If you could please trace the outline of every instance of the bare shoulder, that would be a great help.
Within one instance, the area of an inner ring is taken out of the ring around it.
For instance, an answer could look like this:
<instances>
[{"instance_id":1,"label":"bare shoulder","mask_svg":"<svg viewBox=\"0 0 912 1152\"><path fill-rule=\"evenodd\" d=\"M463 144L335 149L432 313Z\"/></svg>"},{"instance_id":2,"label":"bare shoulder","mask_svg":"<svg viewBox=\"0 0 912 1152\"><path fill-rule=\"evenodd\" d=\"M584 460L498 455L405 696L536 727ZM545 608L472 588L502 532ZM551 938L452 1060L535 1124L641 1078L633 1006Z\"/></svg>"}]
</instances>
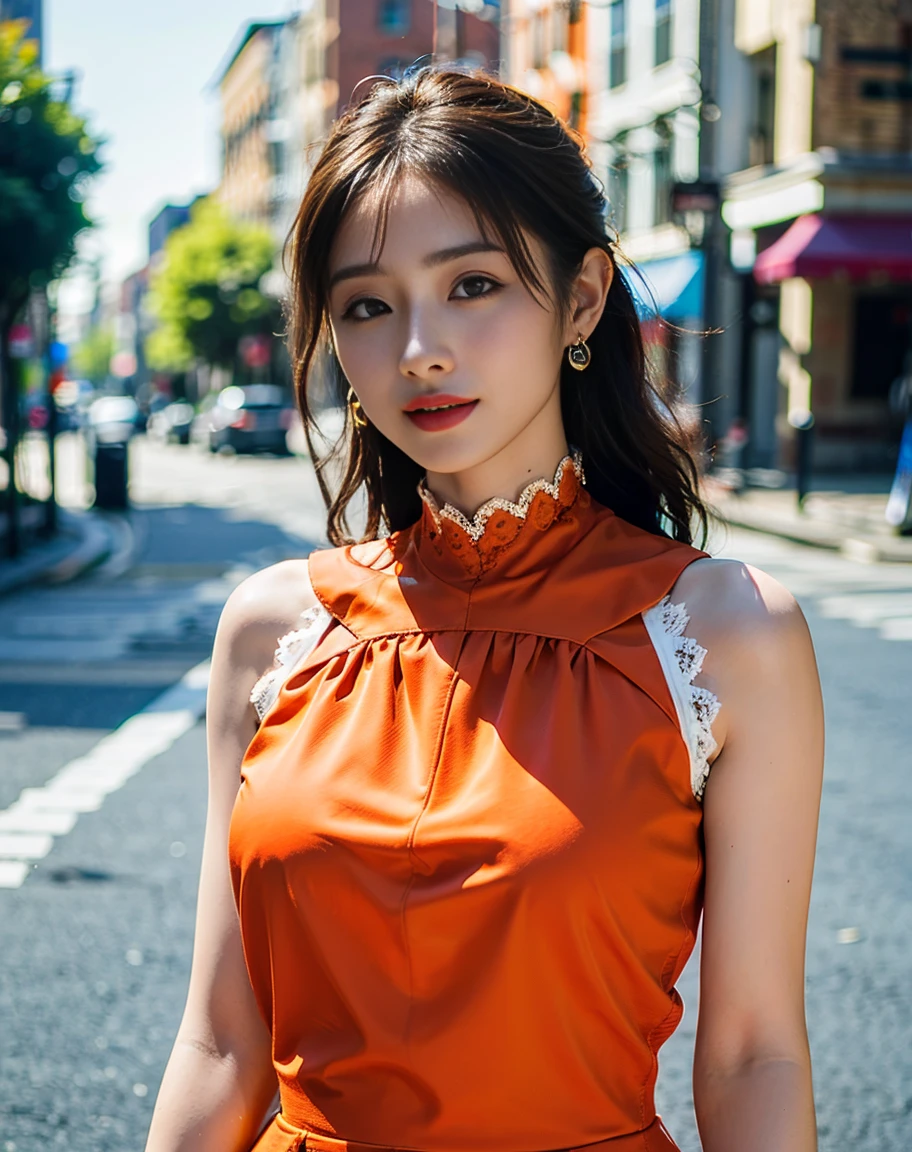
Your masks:
<instances>
[{"instance_id":1,"label":"bare shoulder","mask_svg":"<svg viewBox=\"0 0 912 1152\"><path fill-rule=\"evenodd\" d=\"M762 570L736 560L709 558L696 561L684 570L671 592L671 600L685 603L695 632L718 645L737 648L745 643L777 646L792 640L808 639L808 632L802 611L791 593L776 579Z\"/></svg>"},{"instance_id":2,"label":"bare shoulder","mask_svg":"<svg viewBox=\"0 0 912 1152\"><path fill-rule=\"evenodd\" d=\"M220 619L216 643L217 654L221 650L233 664L261 670L269 666L278 639L296 627L301 614L319 603L309 580L307 559L283 561L252 574L234 589L225 605Z\"/></svg>"},{"instance_id":3,"label":"bare shoulder","mask_svg":"<svg viewBox=\"0 0 912 1152\"><path fill-rule=\"evenodd\" d=\"M710 690L722 706L713 727L719 753L737 735L761 734L765 726L779 722L800 701L808 718L819 711L819 681L811 636L802 611L791 593L770 574L738 561L710 558L694 562L682 573L671 592L672 602L684 603L690 620L686 631L707 652L697 684Z\"/></svg>"}]
</instances>

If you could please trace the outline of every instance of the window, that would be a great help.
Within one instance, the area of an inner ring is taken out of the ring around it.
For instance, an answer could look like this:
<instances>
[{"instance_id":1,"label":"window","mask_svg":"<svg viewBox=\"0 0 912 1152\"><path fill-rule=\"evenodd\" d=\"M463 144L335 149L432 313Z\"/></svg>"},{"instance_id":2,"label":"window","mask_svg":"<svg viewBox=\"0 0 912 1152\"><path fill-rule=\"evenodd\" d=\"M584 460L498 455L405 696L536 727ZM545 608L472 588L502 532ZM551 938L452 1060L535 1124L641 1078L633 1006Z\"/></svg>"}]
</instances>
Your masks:
<instances>
[{"instance_id":1,"label":"window","mask_svg":"<svg viewBox=\"0 0 912 1152\"><path fill-rule=\"evenodd\" d=\"M545 13L537 12L532 17L532 68L539 69L544 68L545 58Z\"/></svg>"},{"instance_id":2,"label":"window","mask_svg":"<svg viewBox=\"0 0 912 1152\"><path fill-rule=\"evenodd\" d=\"M671 136L658 131L656 144L653 155L654 181L654 221L656 225L669 222L671 217L672 167L673 142Z\"/></svg>"},{"instance_id":3,"label":"window","mask_svg":"<svg viewBox=\"0 0 912 1152\"><path fill-rule=\"evenodd\" d=\"M850 395L853 400L873 400L886 401L892 384L902 374L908 347L908 336L912 322L912 293L907 289L895 288L890 290L859 294L856 299L855 317L854 361Z\"/></svg>"},{"instance_id":4,"label":"window","mask_svg":"<svg viewBox=\"0 0 912 1152\"><path fill-rule=\"evenodd\" d=\"M626 0L611 0L610 7L610 46L609 69L609 87L613 88L624 84L627 78L626 59L627 35L626 8Z\"/></svg>"},{"instance_id":5,"label":"window","mask_svg":"<svg viewBox=\"0 0 912 1152\"><path fill-rule=\"evenodd\" d=\"M775 99L776 71L776 48L772 47L755 54L751 58L753 77L753 92L752 125L749 143L749 154L748 161L751 166L770 164L774 159Z\"/></svg>"},{"instance_id":6,"label":"window","mask_svg":"<svg viewBox=\"0 0 912 1152\"><path fill-rule=\"evenodd\" d=\"M655 0L655 61L656 67L671 59L672 10L671 0Z\"/></svg>"},{"instance_id":7,"label":"window","mask_svg":"<svg viewBox=\"0 0 912 1152\"><path fill-rule=\"evenodd\" d=\"M552 10L552 26L551 47L552 51L567 51L568 45L568 30L569 24L567 8L563 5L555 4Z\"/></svg>"},{"instance_id":8,"label":"window","mask_svg":"<svg viewBox=\"0 0 912 1152\"><path fill-rule=\"evenodd\" d=\"M629 186L629 174L628 157L622 154L617 156L608 173L608 185L607 189L609 200L608 222L616 229L619 234L627 230L627 205Z\"/></svg>"},{"instance_id":9,"label":"window","mask_svg":"<svg viewBox=\"0 0 912 1152\"><path fill-rule=\"evenodd\" d=\"M392 36L401 36L407 34L410 26L411 0L379 0L378 15L378 29L381 34Z\"/></svg>"},{"instance_id":10,"label":"window","mask_svg":"<svg viewBox=\"0 0 912 1152\"><path fill-rule=\"evenodd\" d=\"M571 93L570 100L570 107L568 117L568 123L571 128L575 130L579 129L582 117L583 109L583 92L578 89Z\"/></svg>"}]
</instances>

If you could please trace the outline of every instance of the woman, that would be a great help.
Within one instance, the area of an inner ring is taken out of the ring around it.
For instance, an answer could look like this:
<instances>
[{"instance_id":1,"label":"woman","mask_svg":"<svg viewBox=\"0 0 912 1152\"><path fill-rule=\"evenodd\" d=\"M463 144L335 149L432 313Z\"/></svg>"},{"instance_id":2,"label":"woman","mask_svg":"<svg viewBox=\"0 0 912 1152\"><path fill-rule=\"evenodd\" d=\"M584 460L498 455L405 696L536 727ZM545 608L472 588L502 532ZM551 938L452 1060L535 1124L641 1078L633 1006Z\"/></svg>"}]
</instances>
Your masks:
<instances>
[{"instance_id":1,"label":"woman","mask_svg":"<svg viewBox=\"0 0 912 1152\"><path fill-rule=\"evenodd\" d=\"M539 103L489 78L430 69L378 85L335 125L313 173L293 231L293 356L303 414L321 341L349 390L348 453L337 492L323 479L333 548L256 573L230 597L215 642L209 700L210 795L190 996L151 1125L148 1152L415 1149L431 1152L533 1152L557 1149L668 1152L676 1147L653 1108L658 1049L682 1016L675 983L690 953L703 910L702 987L694 1075L696 1114L706 1152L810 1152L817 1144L803 1003L803 955L822 763L822 713L812 646L798 606L774 580L741 564L711 559L691 545L692 525L703 517L693 464L648 377L635 311L605 231L605 204L577 140ZM346 547L346 510L367 490L364 542Z\"/></svg>"}]
</instances>

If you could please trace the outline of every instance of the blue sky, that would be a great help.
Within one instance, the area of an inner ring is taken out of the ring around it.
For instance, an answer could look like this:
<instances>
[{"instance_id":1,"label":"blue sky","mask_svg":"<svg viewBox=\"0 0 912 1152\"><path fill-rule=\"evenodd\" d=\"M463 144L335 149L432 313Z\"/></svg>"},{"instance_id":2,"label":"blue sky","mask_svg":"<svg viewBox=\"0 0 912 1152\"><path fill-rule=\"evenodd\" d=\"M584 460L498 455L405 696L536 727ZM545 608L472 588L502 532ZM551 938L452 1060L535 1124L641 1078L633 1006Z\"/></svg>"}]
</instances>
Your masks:
<instances>
[{"instance_id":1,"label":"blue sky","mask_svg":"<svg viewBox=\"0 0 912 1152\"><path fill-rule=\"evenodd\" d=\"M132 0L45 0L45 68L54 74L73 68L79 73L75 105L88 118L92 133L107 137L105 173L96 181L87 209L101 226L86 235L80 250L86 254L102 253L104 279L117 281L143 265L146 259L146 223L163 202L183 202L195 193L209 190L217 182L219 161L217 96L206 88L244 21L282 16L297 6L293 0L159 0L154 4ZM61 311L79 312L87 307L84 277L77 274L61 294Z\"/></svg>"}]
</instances>

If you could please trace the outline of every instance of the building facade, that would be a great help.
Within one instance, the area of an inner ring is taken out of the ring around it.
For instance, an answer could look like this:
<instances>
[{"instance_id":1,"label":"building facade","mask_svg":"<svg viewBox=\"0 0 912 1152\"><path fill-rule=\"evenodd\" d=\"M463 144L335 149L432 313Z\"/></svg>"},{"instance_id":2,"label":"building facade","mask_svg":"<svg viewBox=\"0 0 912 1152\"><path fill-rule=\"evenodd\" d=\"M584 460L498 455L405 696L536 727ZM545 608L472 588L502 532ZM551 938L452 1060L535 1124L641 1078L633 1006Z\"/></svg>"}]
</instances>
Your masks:
<instances>
[{"instance_id":1,"label":"building facade","mask_svg":"<svg viewBox=\"0 0 912 1152\"><path fill-rule=\"evenodd\" d=\"M586 60L588 5L580 0L512 0L502 17L502 53L504 74L510 81L551 107L572 127L583 134L587 131L588 83Z\"/></svg>"},{"instance_id":2,"label":"building facade","mask_svg":"<svg viewBox=\"0 0 912 1152\"><path fill-rule=\"evenodd\" d=\"M912 4L907 0L610 0L578 7L544 0L514 0L504 18L505 56L510 80L543 99L586 135L596 174L605 185L621 250L637 267L627 277L640 299L648 340L661 368L675 377L699 408L712 441L722 447L738 429L738 463L758 469L792 469L797 428L814 424L816 470L892 469L902 419L890 407L891 387L912 362ZM696 334L708 328L721 333L706 341ZM670 324L651 323L655 311Z\"/></svg>"},{"instance_id":3,"label":"building facade","mask_svg":"<svg viewBox=\"0 0 912 1152\"><path fill-rule=\"evenodd\" d=\"M433 49L435 5L432 0L335 0L338 4L339 37L338 68L339 103L335 112L340 111L358 96L359 87L367 77L399 74L419 60L429 60ZM437 58L497 70L500 56L499 2L472 4L467 1L464 7L442 3L437 5Z\"/></svg>"},{"instance_id":4,"label":"building facade","mask_svg":"<svg viewBox=\"0 0 912 1152\"><path fill-rule=\"evenodd\" d=\"M692 404L711 442L722 440L740 411L740 282L729 266L725 230L713 205L721 175L746 163L744 87L746 63L734 47L735 0L611 0L589 7L586 26L587 137L595 171L606 187L611 207L610 219L623 254L633 265L625 274L639 301L653 360L661 372L675 380ZM699 334L708 328L721 332L708 343Z\"/></svg>"},{"instance_id":5,"label":"building facade","mask_svg":"<svg viewBox=\"0 0 912 1152\"><path fill-rule=\"evenodd\" d=\"M216 78L222 106L223 172L217 198L236 216L269 224L281 249L293 222L316 154L330 124L357 94L365 78L400 74L421 58L430 58L434 33L434 6L431 0L313 0L283 20L245 25ZM488 68L497 68L500 48L498 3L483 3L473 12L440 7L437 16L438 56ZM278 268L274 286L278 296L284 278Z\"/></svg>"},{"instance_id":6,"label":"building facade","mask_svg":"<svg viewBox=\"0 0 912 1152\"><path fill-rule=\"evenodd\" d=\"M890 407L890 390L912 355L912 57L912 6L905 0L737 0L736 42L751 69L750 165L728 178L723 212L749 275L750 295L745 336L750 397L759 449L787 466L793 458L794 426L813 419L817 471L892 470L902 420Z\"/></svg>"},{"instance_id":7,"label":"building facade","mask_svg":"<svg viewBox=\"0 0 912 1152\"><path fill-rule=\"evenodd\" d=\"M171 232L187 223L195 200L185 204L165 204L157 211L148 224L148 259L150 265L154 265L160 258L166 241Z\"/></svg>"},{"instance_id":8,"label":"building facade","mask_svg":"<svg viewBox=\"0 0 912 1152\"><path fill-rule=\"evenodd\" d=\"M240 219L263 224L270 223L272 186L274 167L270 134L277 94L276 87L277 64L285 21L276 21L248 23L241 31L214 81L219 91L221 110L222 172L216 198L230 214Z\"/></svg>"}]
</instances>

